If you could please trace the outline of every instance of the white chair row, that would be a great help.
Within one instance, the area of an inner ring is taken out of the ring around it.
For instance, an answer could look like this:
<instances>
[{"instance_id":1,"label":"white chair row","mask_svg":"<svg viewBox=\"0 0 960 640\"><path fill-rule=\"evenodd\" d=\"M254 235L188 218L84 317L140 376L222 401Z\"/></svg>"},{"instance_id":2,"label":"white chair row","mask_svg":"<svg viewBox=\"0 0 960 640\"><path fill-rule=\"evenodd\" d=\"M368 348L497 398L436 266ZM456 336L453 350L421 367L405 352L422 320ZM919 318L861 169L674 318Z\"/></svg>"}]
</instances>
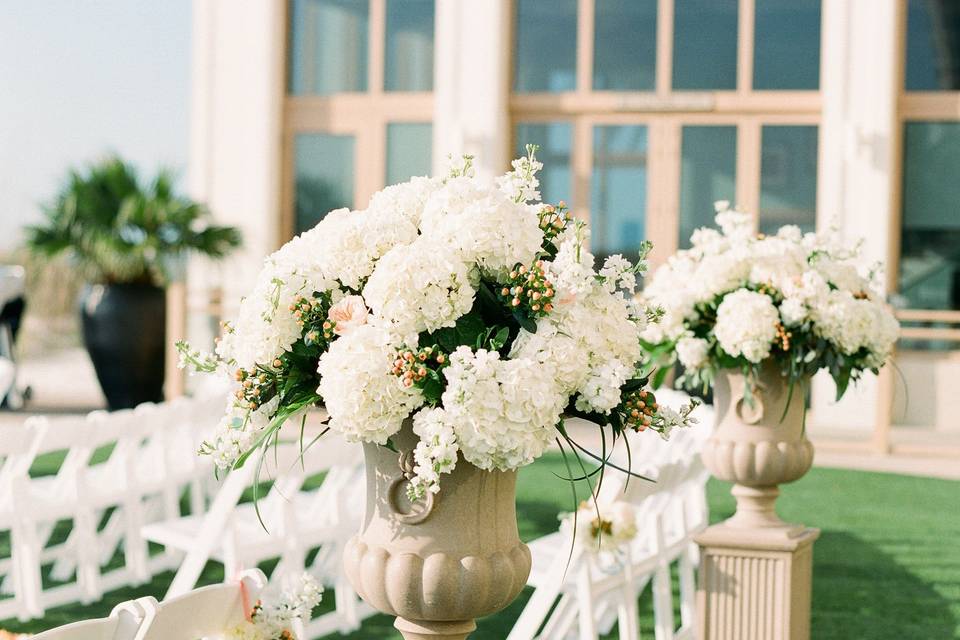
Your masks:
<instances>
[{"instance_id":1,"label":"white chair row","mask_svg":"<svg viewBox=\"0 0 960 640\"><path fill-rule=\"evenodd\" d=\"M655 640L694 638L695 610L695 570L699 556L692 537L708 525L705 485L708 477L698 454L712 427L712 411L701 407L696 414L701 423L665 441L651 434L631 435L632 469L657 480L654 484L633 478L628 483L622 474L608 472L596 502L602 505L618 499L632 503L637 516L638 535L615 556L588 551L580 542L571 551L572 539L559 531L529 543L534 562L528 584L536 589L507 640L594 640L616 627L621 640L640 639L638 597L647 586L652 586ZM675 562L680 585L680 625L674 619L671 567ZM625 465L626 461L618 458L615 463Z\"/></svg>"},{"instance_id":2,"label":"white chair row","mask_svg":"<svg viewBox=\"0 0 960 640\"><path fill-rule=\"evenodd\" d=\"M258 468L257 459L252 459L243 467L230 473L206 513L161 521L142 527L143 538L165 546L166 550L184 553L184 559L165 597L175 597L193 588L209 559L222 563L228 580L243 569L260 565L268 560L279 559L269 578L275 582L309 571L320 582L334 589L336 609L307 623L307 637L316 637L335 632L347 633L359 628L362 619L374 611L360 601L342 571L342 551L347 541L359 528L365 502L365 488L361 447L334 437L323 437L301 454L299 442L299 425L291 425L289 434L264 456L260 480L273 480L273 485L259 501L259 515L253 502L240 503L242 495L253 484ZM306 479L324 474L320 487L309 490L303 488Z\"/></svg>"},{"instance_id":3,"label":"white chair row","mask_svg":"<svg viewBox=\"0 0 960 640\"><path fill-rule=\"evenodd\" d=\"M135 409L112 412L97 411L80 418L28 418L22 426L3 428L0 434L0 531L10 533L10 557L0 559L0 592L14 596L0 600L0 620L14 616L24 620L42 616L47 608L76 601L89 602L99 599L104 591L148 581L153 574L176 566L178 558L168 554L151 556L139 529L147 522L180 515L180 498L186 493L193 514L204 510L212 471L208 461L195 456L197 443L215 426L222 409L222 394L213 392L194 398L181 398L168 403L141 405ZM37 464L56 467L55 474L36 477L29 472Z\"/></svg>"},{"instance_id":4,"label":"white chair row","mask_svg":"<svg viewBox=\"0 0 960 640\"><path fill-rule=\"evenodd\" d=\"M127 602L117 606L107 618L73 623L35 635L33 640L197 640L220 637L223 633L245 623L255 602L266 584L266 578L260 570L252 570L228 582L192 590L178 597L161 602L149 597Z\"/></svg>"}]
</instances>

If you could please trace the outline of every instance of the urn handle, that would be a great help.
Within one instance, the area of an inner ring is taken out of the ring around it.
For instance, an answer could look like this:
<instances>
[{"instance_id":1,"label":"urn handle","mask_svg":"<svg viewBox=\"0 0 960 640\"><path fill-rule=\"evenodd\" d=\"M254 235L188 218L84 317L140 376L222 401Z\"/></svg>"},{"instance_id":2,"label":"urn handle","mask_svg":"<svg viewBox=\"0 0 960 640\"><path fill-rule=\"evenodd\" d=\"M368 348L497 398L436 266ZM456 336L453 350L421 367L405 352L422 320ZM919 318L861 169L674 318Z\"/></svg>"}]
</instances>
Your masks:
<instances>
[{"instance_id":1,"label":"urn handle","mask_svg":"<svg viewBox=\"0 0 960 640\"><path fill-rule=\"evenodd\" d=\"M396 515L397 520L402 524L415 525L424 522L433 512L435 498L432 492L426 491L422 504L418 502L413 504L413 509L409 511L403 511L399 505L399 494L401 489L413 479L415 473L414 469L415 463L412 451L405 451L399 455L399 464L401 475L391 483L388 493L388 503L391 509Z\"/></svg>"},{"instance_id":2,"label":"urn handle","mask_svg":"<svg viewBox=\"0 0 960 640\"><path fill-rule=\"evenodd\" d=\"M735 409L738 416L744 424L755 425L763 419L765 410L763 401L762 388L760 385L755 385L748 396L743 390L739 393L735 403Z\"/></svg>"}]
</instances>

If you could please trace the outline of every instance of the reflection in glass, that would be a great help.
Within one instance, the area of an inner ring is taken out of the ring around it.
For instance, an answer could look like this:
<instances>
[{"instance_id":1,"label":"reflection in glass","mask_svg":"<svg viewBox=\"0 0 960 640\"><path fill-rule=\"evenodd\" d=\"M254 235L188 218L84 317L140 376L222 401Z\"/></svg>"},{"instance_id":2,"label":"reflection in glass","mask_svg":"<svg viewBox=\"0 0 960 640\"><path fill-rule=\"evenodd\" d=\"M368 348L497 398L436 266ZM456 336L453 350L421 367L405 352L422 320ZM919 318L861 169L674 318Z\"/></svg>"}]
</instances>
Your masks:
<instances>
[{"instance_id":1,"label":"reflection in glass","mask_svg":"<svg viewBox=\"0 0 960 640\"><path fill-rule=\"evenodd\" d=\"M388 0L386 7L385 91L431 91L433 86L434 31L434 0Z\"/></svg>"},{"instance_id":2,"label":"reflection in glass","mask_svg":"<svg viewBox=\"0 0 960 640\"><path fill-rule=\"evenodd\" d=\"M646 91L655 89L657 4L657 0L596 0L595 19L593 86L595 90Z\"/></svg>"},{"instance_id":3,"label":"reflection in glass","mask_svg":"<svg viewBox=\"0 0 960 640\"><path fill-rule=\"evenodd\" d=\"M386 184L391 185L406 181L414 176L426 176L431 174L432 152L432 125L428 123L388 123L387 132Z\"/></svg>"},{"instance_id":4,"label":"reflection in glass","mask_svg":"<svg viewBox=\"0 0 960 640\"><path fill-rule=\"evenodd\" d=\"M960 4L953 0L908 0L906 69L905 78L907 91L960 90Z\"/></svg>"},{"instance_id":5,"label":"reflection in glass","mask_svg":"<svg viewBox=\"0 0 960 640\"><path fill-rule=\"evenodd\" d=\"M780 227L788 224L797 225L805 232L814 231L816 226L816 211L818 130L816 126L777 126L762 126L759 231L765 234L775 234Z\"/></svg>"},{"instance_id":6,"label":"reflection in glass","mask_svg":"<svg viewBox=\"0 0 960 640\"><path fill-rule=\"evenodd\" d=\"M755 7L754 65L753 88L761 90L815 90L819 88L821 7L821 0L760 0Z\"/></svg>"},{"instance_id":7,"label":"reflection in glass","mask_svg":"<svg viewBox=\"0 0 960 640\"><path fill-rule=\"evenodd\" d=\"M516 11L514 89L520 92L559 92L574 90L576 76L577 0L516 0Z\"/></svg>"},{"instance_id":8,"label":"reflection in glass","mask_svg":"<svg viewBox=\"0 0 960 640\"><path fill-rule=\"evenodd\" d=\"M684 0L675 3L673 54L673 88L680 90L719 90L736 88L737 64L738 0Z\"/></svg>"},{"instance_id":9,"label":"reflection in glass","mask_svg":"<svg viewBox=\"0 0 960 640\"><path fill-rule=\"evenodd\" d=\"M295 192L294 196L295 230L298 234L315 226L329 211L343 207L352 207L354 176L354 140L353 136L319 133L296 134L294 147Z\"/></svg>"},{"instance_id":10,"label":"reflection in glass","mask_svg":"<svg viewBox=\"0 0 960 640\"><path fill-rule=\"evenodd\" d=\"M540 182L542 201L555 204L562 200L572 207L571 158L572 126L568 123L521 123L516 126L516 145L514 154L517 158L526 154L525 144L538 144L537 158L543 163L544 167L538 175Z\"/></svg>"},{"instance_id":11,"label":"reflection in glass","mask_svg":"<svg viewBox=\"0 0 960 640\"><path fill-rule=\"evenodd\" d=\"M910 122L905 125L904 140L904 163L902 225L899 288L903 306L926 309L960 309L960 122Z\"/></svg>"},{"instance_id":12,"label":"reflection in glass","mask_svg":"<svg viewBox=\"0 0 960 640\"><path fill-rule=\"evenodd\" d=\"M647 193L647 127L639 125L595 126L593 133L593 169L591 179L591 220L592 234L591 249L599 261L610 254L621 253L628 257L634 257L645 234L645 220Z\"/></svg>"},{"instance_id":13,"label":"reflection in glass","mask_svg":"<svg viewBox=\"0 0 960 640\"><path fill-rule=\"evenodd\" d=\"M679 244L680 248L690 248L690 235L697 227L714 226L715 202L719 200L735 201L735 186L737 131L736 126L684 126L682 130Z\"/></svg>"},{"instance_id":14,"label":"reflection in glass","mask_svg":"<svg viewBox=\"0 0 960 640\"><path fill-rule=\"evenodd\" d=\"M367 90L367 50L369 11L369 0L290 0L288 92L293 95L326 95L339 92L358 92Z\"/></svg>"}]
</instances>

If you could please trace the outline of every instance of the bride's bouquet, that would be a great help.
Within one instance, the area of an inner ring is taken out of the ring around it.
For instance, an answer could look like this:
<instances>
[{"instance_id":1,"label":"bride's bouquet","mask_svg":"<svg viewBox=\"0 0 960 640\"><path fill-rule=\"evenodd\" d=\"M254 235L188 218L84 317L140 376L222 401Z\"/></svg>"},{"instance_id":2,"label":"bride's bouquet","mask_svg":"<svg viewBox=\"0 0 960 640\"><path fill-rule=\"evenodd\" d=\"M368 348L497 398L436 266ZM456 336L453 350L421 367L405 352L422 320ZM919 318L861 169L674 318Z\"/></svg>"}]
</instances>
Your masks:
<instances>
[{"instance_id":1,"label":"bride's bouquet","mask_svg":"<svg viewBox=\"0 0 960 640\"><path fill-rule=\"evenodd\" d=\"M570 218L566 206L541 203L536 174L541 167L530 148L528 156L514 161L512 171L490 182L474 177L470 156L454 161L446 177L413 179L376 193L365 211L336 210L268 258L251 294L242 301L236 322L227 325L214 355L201 353L181 344L182 362L202 371L226 371L235 379L235 390L215 438L203 446L221 468L235 467L274 441L282 424L317 404L327 408L330 429L350 440L387 446L409 417L417 437L415 477L409 486L412 497L439 490L440 475L454 469L459 457L483 469L511 470L532 462L555 440L584 451L564 430L564 416L580 416L614 432L651 429L666 437L674 427L688 424L690 405L675 411L658 404L646 385L646 355L639 338L655 315L634 297L637 274L644 270L645 245L636 264L614 255L595 271L585 223Z\"/></svg>"},{"instance_id":2,"label":"bride's bouquet","mask_svg":"<svg viewBox=\"0 0 960 640\"><path fill-rule=\"evenodd\" d=\"M663 318L643 331L644 344L666 364L677 361L685 368L679 382L690 388L709 386L720 369L735 369L755 380L764 361L772 360L792 386L824 367L835 380L838 399L865 370L877 371L889 357L900 328L880 293L877 268L865 269L860 261L859 247L843 245L834 234L803 234L797 226L784 226L774 236L756 236L750 215L729 209L727 202L718 202L716 220L719 230L704 227L693 232L691 249L679 252L657 271L643 293L647 302L664 310Z\"/></svg>"}]
</instances>

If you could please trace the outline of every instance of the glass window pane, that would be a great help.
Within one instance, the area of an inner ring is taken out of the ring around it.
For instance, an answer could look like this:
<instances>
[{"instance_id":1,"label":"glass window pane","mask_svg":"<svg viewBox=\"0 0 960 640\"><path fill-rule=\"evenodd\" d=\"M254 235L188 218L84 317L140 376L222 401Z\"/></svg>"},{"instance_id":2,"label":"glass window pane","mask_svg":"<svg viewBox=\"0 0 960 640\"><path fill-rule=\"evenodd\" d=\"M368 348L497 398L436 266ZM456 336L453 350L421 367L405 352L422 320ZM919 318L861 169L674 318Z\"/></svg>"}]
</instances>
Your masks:
<instances>
[{"instance_id":1,"label":"glass window pane","mask_svg":"<svg viewBox=\"0 0 960 640\"><path fill-rule=\"evenodd\" d=\"M774 234L781 226L789 224L798 225L805 232L814 231L816 226L817 161L818 145L818 128L814 126L778 126L762 126L759 229L761 233Z\"/></svg>"},{"instance_id":2,"label":"glass window pane","mask_svg":"<svg viewBox=\"0 0 960 640\"><path fill-rule=\"evenodd\" d=\"M657 0L596 0L595 19L593 86L595 90L645 91L655 89Z\"/></svg>"},{"instance_id":3,"label":"glass window pane","mask_svg":"<svg viewBox=\"0 0 960 640\"><path fill-rule=\"evenodd\" d=\"M753 88L763 90L815 90L819 88L821 5L821 0L760 0L755 7L754 65Z\"/></svg>"},{"instance_id":4,"label":"glass window pane","mask_svg":"<svg viewBox=\"0 0 960 640\"><path fill-rule=\"evenodd\" d=\"M681 90L719 90L736 88L737 64L738 0L682 0L674 5L673 88Z\"/></svg>"},{"instance_id":5,"label":"glass window pane","mask_svg":"<svg viewBox=\"0 0 960 640\"><path fill-rule=\"evenodd\" d=\"M735 186L737 131L736 126L684 126L682 130L679 244L680 248L689 248L691 235L695 229L705 226L714 226L715 202L719 200L735 201Z\"/></svg>"},{"instance_id":6,"label":"glass window pane","mask_svg":"<svg viewBox=\"0 0 960 640\"><path fill-rule=\"evenodd\" d=\"M960 90L960 5L954 0L910 0L908 6L907 31L906 89L914 91Z\"/></svg>"},{"instance_id":7,"label":"glass window pane","mask_svg":"<svg viewBox=\"0 0 960 640\"><path fill-rule=\"evenodd\" d=\"M288 91L293 95L323 95L341 92L358 92L367 90L367 48L369 12L368 0L290 0L289 65Z\"/></svg>"},{"instance_id":8,"label":"glass window pane","mask_svg":"<svg viewBox=\"0 0 960 640\"><path fill-rule=\"evenodd\" d=\"M385 87L386 91L431 91L433 87L434 33L434 0L388 0L386 8Z\"/></svg>"},{"instance_id":9,"label":"glass window pane","mask_svg":"<svg viewBox=\"0 0 960 640\"><path fill-rule=\"evenodd\" d=\"M405 181L414 176L426 176L431 174L432 156L432 125L428 123L389 123L387 129L386 185L390 185Z\"/></svg>"},{"instance_id":10,"label":"glass window pane","mask_svg":"<svg viewBox=\"0 0 960 640\"><path fill-rule=\"evenodd\" d=\"M516 8L514 89L519 92L556 92L569 91L575 89L576 66L577 0L516 0Z\"/></svg>"},{"instance_id":11,"label":"glass window pane","mask_svg":"<svg viewBox=\"0 0 960 640\"><path fill-rule=\"evenodd\" d=\"M905 306L913 308L942 309L960 309L960 122L912 122L905 125L903 203L899 288Z\"/></svg>"},{"instance_id":12,"label":"glass window pane","mask_svg":"<svg viewBox=\"0 0 960 640\"><path fill-rule=\"evenodd\" d=\"M295 191L294 198L295 230L298 234L315 226L329 211L339 208L353 206L354 170L354 136L318 133L296 134L294 155Z\"/></svg>"},{"instance_id":13,"label":"glass window pane","mask_svg":"<svg viewBox=\"0 0 960 640\"><path fill-rule=\"evenodd\" d=\"M539 174L541 196L544 202L555 204L562 200L572 207L571 159L572 125L568 123L521 123L516 126L516 146L514 155L518 157L526 154L525 144L535 144L539 146L536 157L545 165Z\"/></svg>"},{"instance_id":14,"label":"glass window pane","mask_svg":"<svg viewBox=\"0 0 960 640\"><path fill-rule=\"evenodd\" d=\"M593 169L591 179L591 206L592 252L600 259L612 254L621 253L628 257L634 255L645 236L645 220L647 193L647 127L638 125L612 126L595 126L593 133Z\"/></svg>"}]
</instances>

